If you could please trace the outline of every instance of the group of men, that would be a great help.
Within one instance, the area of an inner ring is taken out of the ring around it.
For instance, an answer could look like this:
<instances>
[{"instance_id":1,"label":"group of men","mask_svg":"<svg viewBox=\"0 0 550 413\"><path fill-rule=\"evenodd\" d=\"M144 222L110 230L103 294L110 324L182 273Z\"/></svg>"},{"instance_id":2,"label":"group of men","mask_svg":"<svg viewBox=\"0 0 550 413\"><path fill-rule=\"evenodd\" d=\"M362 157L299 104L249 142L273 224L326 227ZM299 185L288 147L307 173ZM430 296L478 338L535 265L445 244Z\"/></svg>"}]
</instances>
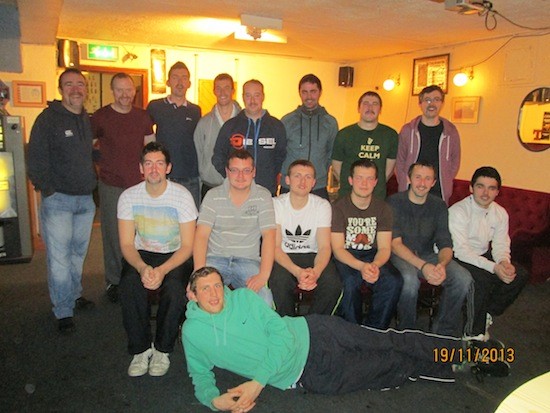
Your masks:
<instances>
[{"instance_id":1,"label":"group of men","mask_svg":"<svg viewBox=\"0 0 550 413\"><path fill-rule=\"evenodd\" d=\"M460 159L460 141L455 125L439 116L445 93L437 86L428 86L419 95L420 116L404 126L400 134L378 121L383 102L376 92L365 92L358 101L359 122L339 130L336 120L318 103L322 93L321 81L311 73L300 79L298 90L303 104L279 121L263 108L264 86L255 78L243 84L243 111L234 100L234 80L225 73L214 78L214 93L218 102L204 118L199 107L185 99L191 78L186 64L177 61L168 73L169 96L150 102L146 110L134 107L135 89L131 76L120 72L110 81L114 101L89 117L84 109L86 78L76 69L67 69L59 78L60 101L53 101L36 120L31 133L28 155L29 178L41 195L41 234L46 245L49 291L60 332L74 331L73 309L91 308L93 303L82 296L82 270L96 208L91 195L96 185L94 159L98 169L107 298L121 303L131 360L128 375L165 375L186 302L186 287L191 268L195 269L187 291L190 301L183 335L188 365L200 401L219 410L249 411L266 383L282 388L298 383L311 390L330 393L400 384L393 375L403 357L419 359L402 377L419 377L433 370L427 354L406 353L403 346L411 340L433 346L433 336L392 333L382 338L378 330L357 327L312 315L294 322L285 316L295 316L295 288L314 293L308 314L339 315L349 322L386 330L397 312L397 329L415 329L417 295L421 281L444 287L433 332L458 338L464 334L484 340L493 316L500 315L516 298L528 277L511 263L507 213L494 201L502 184L499 173L492 167L479 168L471 179L471 196L447 209ZM368 349L357 345L363 338L396 349L395 362L387 371L387 378L381 381L350 379L351 371L342 371L336 380L351 381L346 385L323 377L319 359L338 348L355 348L356 370ZM220 396L212 381L211 365L227 368L253 380ZM228 343L226 334L238 334L239 327L266 337L283 335L273 358L270 339L260 337L255 353ZM150 331L149 290L158 290L159 305L155 338ZM328 200L327 183L331 167L340 184L339 199L331 205ZM307 346L308 341L331 340L347 331L353 339L316 348ZM365 284L373 291L368 316L363 320L361 287ZM400 191L386 199L386 183L395 171ZM198 328L213 330L216 339L205 347ZM468 294L471 318L463 330L461 313ZM248 362L238 366L227 352L241 351ZM235 321L249 317L253 320L246 329ZM333 337L322 331L334 327ZM237 290L231 293L223 284Z\"/></svg>"}]
</instances>

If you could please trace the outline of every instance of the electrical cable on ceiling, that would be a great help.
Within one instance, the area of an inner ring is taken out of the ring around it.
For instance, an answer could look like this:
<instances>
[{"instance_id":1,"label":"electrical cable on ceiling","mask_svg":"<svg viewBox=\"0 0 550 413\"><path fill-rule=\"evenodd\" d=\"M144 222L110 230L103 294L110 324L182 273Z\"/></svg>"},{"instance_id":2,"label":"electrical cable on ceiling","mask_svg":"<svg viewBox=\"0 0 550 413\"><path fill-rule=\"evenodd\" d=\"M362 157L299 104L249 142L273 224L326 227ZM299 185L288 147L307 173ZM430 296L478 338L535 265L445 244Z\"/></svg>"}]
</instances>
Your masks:
<instances>
[{"instance_id":1,"label":"electrical cable on ceiling","mask_svg":"<svg viewBox=\"0 0 550 413\"><path fill-rule=\"evenodd\" d=\"M542 27L531 27L522 25L515 22L505 16L496 10L493 10L493 4L489 1L484 0L480 2L472 2L472 4L483 7L483 10L479 12L479 15L485 17L485 28L489 31L496 29L497 25L497 20L496 15L502 18L506 21L515 26L523 29L537 31L546 30L550 30L550 26ZM489 25L489 21L490 17L493 24Z\"/></svg>"}]
</instances>

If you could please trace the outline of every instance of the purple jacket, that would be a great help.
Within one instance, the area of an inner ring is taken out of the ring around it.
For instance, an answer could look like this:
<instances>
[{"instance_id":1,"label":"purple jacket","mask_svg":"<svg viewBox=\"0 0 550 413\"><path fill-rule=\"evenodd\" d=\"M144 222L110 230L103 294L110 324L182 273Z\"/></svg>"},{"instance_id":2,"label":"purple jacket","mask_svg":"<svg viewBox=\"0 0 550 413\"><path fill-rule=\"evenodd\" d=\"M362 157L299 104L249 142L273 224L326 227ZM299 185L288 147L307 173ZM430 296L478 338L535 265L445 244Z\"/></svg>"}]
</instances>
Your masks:
<instances>
[{"instance_id":1,"label":"purple jacket","mask_svg":"<svg viewBox=\"0 0 550 413\"><path fill-rule=\"evenodd\" d=\"M439 118L443 123L443 131L439 145L439 178L443 198L448 206L453 188L453 179L455 178L460 166L460 138L457 130L454 124L444 118ZM396 162L396 175L398 183L398 191L405 191L408 187L408 170L411 164L417 161L420 150L420 145L421 139L418 130L418 126L422 116L418 116L408 123L403 126L399 134L398 152Z\"/></svg>"}]
</instances>

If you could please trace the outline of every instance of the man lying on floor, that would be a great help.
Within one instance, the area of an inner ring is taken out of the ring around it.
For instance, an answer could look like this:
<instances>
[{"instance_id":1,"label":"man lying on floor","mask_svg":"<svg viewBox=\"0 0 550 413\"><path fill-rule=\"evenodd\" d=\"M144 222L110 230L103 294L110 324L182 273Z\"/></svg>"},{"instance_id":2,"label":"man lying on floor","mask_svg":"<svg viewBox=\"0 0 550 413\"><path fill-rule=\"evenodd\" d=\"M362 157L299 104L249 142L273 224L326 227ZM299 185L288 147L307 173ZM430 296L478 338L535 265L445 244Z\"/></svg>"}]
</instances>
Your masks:
<instances>
[{"instance_id":1,"label":"man lying on floor","mask_svg":"<svg viewBox=\"0 0 550 413\"><path fill-rule=\"evenodd\" d=\"M379 330L350 323L338 317L323 315L309 315L305 317L281 317L267 305L259 296L249 289L230 290L224 286L222 277L214 267L204 267L191 274L189 298L182 335L188 370L193 382L197 399L213 410L247 412L253 408L262 389L268 384L283 390L299 386L313 393L338 394L364 389L396 388L408 380L423 379L454 383L452 364L434 363L434 349L462 349L462 341L456 338L411 331ZM216 385L213 367L218 367L251 379L221 395Z\"/></svg>"}]
</instances>

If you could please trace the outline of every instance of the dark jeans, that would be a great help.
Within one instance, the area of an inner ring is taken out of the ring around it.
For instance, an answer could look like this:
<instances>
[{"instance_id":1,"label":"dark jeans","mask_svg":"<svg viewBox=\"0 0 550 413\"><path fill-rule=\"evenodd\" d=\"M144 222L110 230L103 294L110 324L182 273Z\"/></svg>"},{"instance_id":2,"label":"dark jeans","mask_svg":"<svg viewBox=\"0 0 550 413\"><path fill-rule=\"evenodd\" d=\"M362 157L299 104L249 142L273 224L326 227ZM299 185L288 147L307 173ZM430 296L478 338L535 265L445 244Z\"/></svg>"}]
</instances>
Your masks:
<instances>
[{"instance_id":1,"label":"dark jeans","mask_svg":"<svg viewBox=\"0 0 550 413\"><path fill-rule=\"evenodd\" d=\"M342 287L336 268L331 259L317 281L317 286L313 291L313 302L309 309L309 314L332 314L336 306L341 295ZM295 316L295 290L297 286L297 279L283 267L275 262L268 284L272 292L277 313L283 316ZM303 268L313 267L316 253L296 253L294 254L288 254L292 261L297 265Z\"/></svg>"},{"instance_id":2,"label":"dark jeans","mask_svg":"<svg viewBox=\"0 0 550 413\"><path fill-rule=\"evenodd\" d=\"M374 283L369 283L362 279L361 272L335 259L335 263L341 278L343 287L343 295L339 309L339 314L347 321L358 324L362 323L362 302L361 287L363 283L369 286L372 290L372 299L368 314L364 324L372 327L384 329L388 327L391 320L395 312L397 303L400 295L403 281L401 277L386 264L380 268L380 274L378 280ZM377 251L375 249L367 251L349 251L354 257L364 262L372 262Z\"/></svg>"},{"instance_id":3,"label":"dark jeans","mask_svg":"<svg viewBox=\"0 0 550 413\"><path fill-rule=\"evenodd\" d=\"M303 373L298 382L307 390L315 393L330 394L340 394L363 389L373 389L394 388L400 386L410 378L444 382L454 382L451 364L434 363L434 349L445 349L450 352L454 349L462 348L462 341L453 337L438 336L418 331L399 332L392 329L383 331L347 322L336 316L309 315L305 317L310 335L310 349Z\"/></svg>"},{"instance_id":4,"label":"dark jeans","mask_svg":"<svg viewBox=\"0 0 550 413\"><path fill-rule=\"evenodd\" d=\"M151 347L152 335L150 321L151 310L148 298L148 290L143 286L139 272L124 260L119 289L119 296L122 309L123 321L128 337L128 350L130 354L139 354ZM171 271L166 275L158 291L160 299L156 317L156 331L154 345L157 350L166 353L172 353L187 299L185 290L189 275L186 263L185 263ZM146 264L156 267L168 260L172 254L163 254L144 251L138 251Z\"/></svg>"},{"instance_id":5,"label":"dark jeans","mask_svg":"<svg viewBox=\"0 0 550 413\"><path fill-rule=\"evenodd\" d=\"M492 316L499 316L513 303L529 279L525 268L516 265L516 278L509 284L504 283L496 274L492 274L481 268L458 260L456 260L460 265L469 271L474 281L473 316L473 323L471 331L465 331L465 335L474 336L485 333L486 321L486 316L488 312ZM492 259L489 255L485 257Z\"/></svg>"}]
</instances>

